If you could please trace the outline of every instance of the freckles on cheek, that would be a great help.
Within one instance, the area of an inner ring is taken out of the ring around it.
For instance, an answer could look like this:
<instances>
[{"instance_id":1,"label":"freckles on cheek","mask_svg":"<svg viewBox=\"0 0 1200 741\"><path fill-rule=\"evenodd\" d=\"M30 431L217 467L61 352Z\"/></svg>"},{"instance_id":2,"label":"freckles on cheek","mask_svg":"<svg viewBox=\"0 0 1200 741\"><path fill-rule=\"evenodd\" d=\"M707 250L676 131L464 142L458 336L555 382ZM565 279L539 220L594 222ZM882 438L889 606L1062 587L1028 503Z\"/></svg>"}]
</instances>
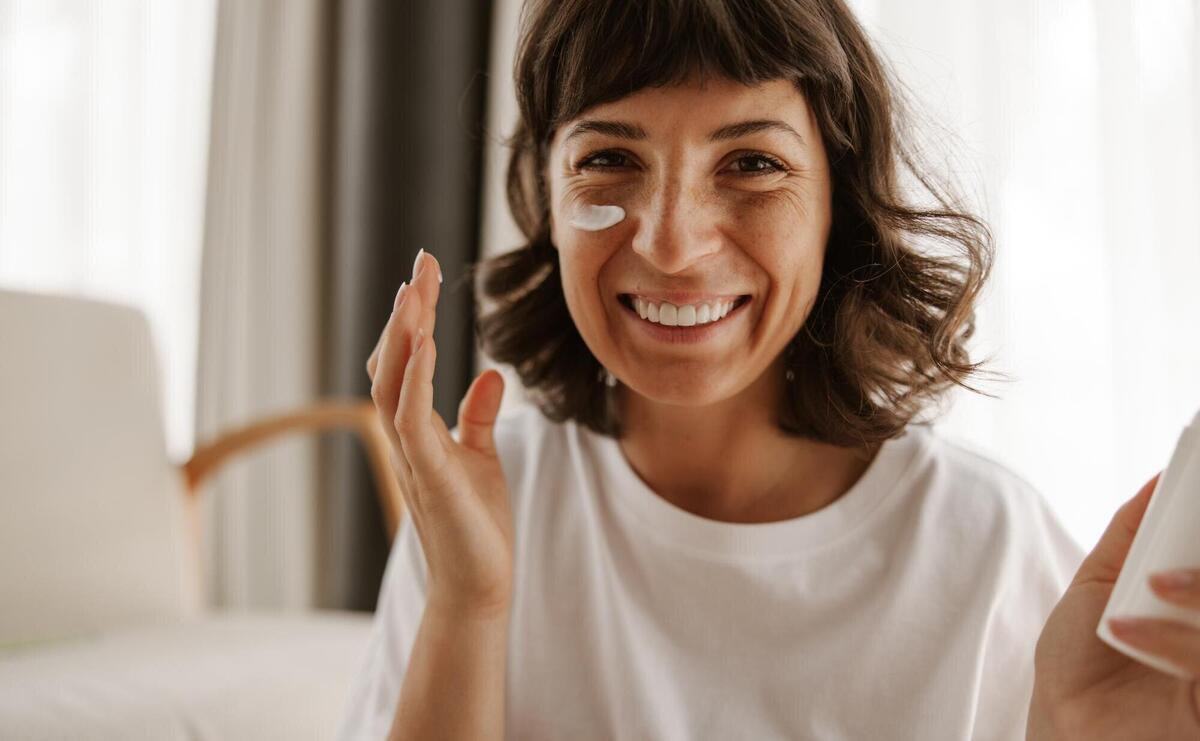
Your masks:
<instances>
[{"instance_id":1,"label":"freckles on cheek","mask_svg":"<svg viewBox=\"0 0 1200 741\"><path fill-rule=\"evenodd\" d=\"M766 247L773 245L792 245L807 251L809 247L807 243L817 235L815 231L821 227L816 214L810 213L802 199L792 192L784 190L741 194L729 203L731 219L737 226L738 231L754 244Z\"/></svg>"}]
</instances>

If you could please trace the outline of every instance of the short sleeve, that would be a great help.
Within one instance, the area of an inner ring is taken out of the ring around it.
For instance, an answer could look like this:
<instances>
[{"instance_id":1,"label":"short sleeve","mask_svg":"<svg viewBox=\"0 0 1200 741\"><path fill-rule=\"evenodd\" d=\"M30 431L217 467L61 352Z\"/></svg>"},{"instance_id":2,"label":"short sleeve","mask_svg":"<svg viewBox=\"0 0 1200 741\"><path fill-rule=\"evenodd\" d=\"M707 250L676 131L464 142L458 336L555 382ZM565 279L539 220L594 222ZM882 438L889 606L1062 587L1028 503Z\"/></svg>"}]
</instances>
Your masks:
<instances>
[{"instance_id":1,"label":"short sleeve","mask_svg":"<svg viewBox=\"0 0 1200 741\"><path fill-rule=\"evenodd\" d=\"M379 598L364 658L350 686L334 741L383 741L389 732L402 685L403 678L424 610L426 594L426 567L420 542L410 517L403 517L383 574Z\"/></svg>"},{"instance_id":2,"label":"short sleeve","mask_svg":"<svg viewBox=\"0 0 1200 741\"><path fill-rule=\"evenodd\" d=\"M971 737L973 741L1020 741L1024 739L1034 680L1034 657L1037 641L1048 617L1067 589L1086 553L1065 528L1039 492L1031 486L1025 486L1013 510L1011 548L1006 559L1007 566L995 600L985 644L975 727Z\"/></svg>"}]
</instances>

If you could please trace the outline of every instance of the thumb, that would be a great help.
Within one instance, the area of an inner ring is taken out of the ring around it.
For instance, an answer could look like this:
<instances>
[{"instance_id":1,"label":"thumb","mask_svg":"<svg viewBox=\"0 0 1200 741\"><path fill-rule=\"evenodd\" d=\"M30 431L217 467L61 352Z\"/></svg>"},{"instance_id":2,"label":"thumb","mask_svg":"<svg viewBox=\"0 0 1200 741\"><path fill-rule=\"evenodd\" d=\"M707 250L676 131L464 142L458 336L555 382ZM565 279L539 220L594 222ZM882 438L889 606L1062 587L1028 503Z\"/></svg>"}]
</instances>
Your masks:
<instances>
[{"instance_id":1,"label":"thumb","mask_svg":"<svg viewBox=\"0 0 1200 741\"><path fill-rule=\"evenodd\" d=\"M1108 527L1096 545L1083 561L1073 581L1071 586L1092 581L1115 583L1127 556L1162 472L1160 471L1115 513Z\"/></svg>"},{"instance_id":2,"label":"thumb","mask_svg":"<svg viewBox=\"0 0 1200 741\"><path fill-rule=\"evenodd\" d=\"M458 423L460 443L466 447L490 455L496 455L493 433L494 424L500 408L505 384L502 375L494 369L488 369L479 375L472 383L459 406Z\"/></svg>"}]
</instances>

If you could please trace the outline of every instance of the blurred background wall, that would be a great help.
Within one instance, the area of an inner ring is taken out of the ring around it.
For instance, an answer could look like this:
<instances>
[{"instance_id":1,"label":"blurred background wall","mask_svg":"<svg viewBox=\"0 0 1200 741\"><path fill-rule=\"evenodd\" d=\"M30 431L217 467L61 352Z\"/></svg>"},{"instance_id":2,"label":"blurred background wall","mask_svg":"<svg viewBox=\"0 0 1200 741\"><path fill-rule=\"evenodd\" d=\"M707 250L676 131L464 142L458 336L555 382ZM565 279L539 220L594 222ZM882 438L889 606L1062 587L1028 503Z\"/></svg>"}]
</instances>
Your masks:
<instances>
[{"instance_id":1,"label":"blurred background wall","mask_svg":"<svg viewBox=\"0 0 1200 741\"><path fill-rule=\"evenodd\" d=\"M447 270L438 324L437 410L450 421L469 379L489 362L473 351L471 288L460 281L465 263L520 244L503 198L504 138L516 120L510 69L520 6L517 0L416 2L376 0L0 0L0 285L83 294L133 303L148 313L160 351L168 448L178 460L219 429L323 397L368 394L364 364L419 248L435 252ZM952 173L997 236L997 268L979 311L975 356L992 355L1016 383L986 385L1000 400L956 392L940 424L946 432L1004 462L1038 487L1083 546L1091 548L1116 508L1164 465L1178 431L1200 405L1200 345L1192 340L1200 314L1200 294L1190 278L1200 272L1200 14L1189 0L1017 0L1010 3L856 0L850 3L922 107L927 154ZM388 549L380 511L356 443L337 435L271 447L223 472L205 497L209 599L224 606L372 609ZM511 373L506 410L525 402Z\"/></svg>"}]
</instances>

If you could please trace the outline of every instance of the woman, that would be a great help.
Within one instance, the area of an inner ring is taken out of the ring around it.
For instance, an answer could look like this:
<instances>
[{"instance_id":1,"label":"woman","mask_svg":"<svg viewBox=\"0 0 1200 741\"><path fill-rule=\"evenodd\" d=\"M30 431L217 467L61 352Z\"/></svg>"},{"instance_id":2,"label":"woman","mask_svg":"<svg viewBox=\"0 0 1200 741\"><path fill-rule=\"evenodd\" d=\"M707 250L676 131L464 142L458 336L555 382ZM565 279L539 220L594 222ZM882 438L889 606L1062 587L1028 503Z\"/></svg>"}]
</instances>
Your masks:
<instances>
[{"instance_id":1,"label":"woman","mask_svg":"<svg viewBox=\"0 0 1200 741\"><path fill-rule=\"evenodd\" d=\"M1200 729L1197 687L1129 660L1095 638L1098 620L1155 481L1120 510L1099 545L1086 559L1033 488L997 463L943 438L917 415L979 370L964 350L991 258L990 234L923 173L906 146L893 85L857 22L840 0L550 0L526 5L515 72L521 115L509 168L509 201L529 243L484 265L481 291L495 307L478 322L485 351L516 369L540 409L498 419L503 377L489 370L470 385L453 431L432 411L433 331L442 268L423 252L367 365L409 511L389 559L365 667L351 691L339 738L803 738L844 739L1192 738ZM1173 626L1148 633L1143 645L1200 674L1200 636ZM905 162L938 204L928 209L904 203L896 163Z\"/></svg>"}]
</instances>

